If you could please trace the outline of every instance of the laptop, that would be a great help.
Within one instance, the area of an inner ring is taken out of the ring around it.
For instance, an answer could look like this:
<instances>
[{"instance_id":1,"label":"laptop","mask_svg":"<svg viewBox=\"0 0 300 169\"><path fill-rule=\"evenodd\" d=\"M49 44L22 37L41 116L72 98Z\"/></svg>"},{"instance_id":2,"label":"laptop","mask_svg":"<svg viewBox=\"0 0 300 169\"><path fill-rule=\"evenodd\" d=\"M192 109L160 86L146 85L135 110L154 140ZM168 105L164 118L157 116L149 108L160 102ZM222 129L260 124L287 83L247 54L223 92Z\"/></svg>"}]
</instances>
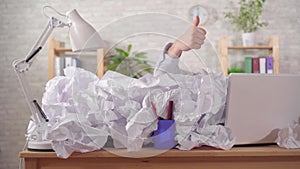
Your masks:
<instances>
[{"instance_id":1,"label":"laptop","mask_svg":"<svg viewBox=\"0 0 300 169\"><path fill-rule=\"evenodd\" d=\"M300 75L284 74L250 74L242 73L240 74L234 73L229 75L228 92L225 111L226 114L225 125L232 130L233 134L236 138L236 145L251 144L256 144L275 143L279 129L287 127L295 122L300 120Z\"/></svg>"}]
</instances>

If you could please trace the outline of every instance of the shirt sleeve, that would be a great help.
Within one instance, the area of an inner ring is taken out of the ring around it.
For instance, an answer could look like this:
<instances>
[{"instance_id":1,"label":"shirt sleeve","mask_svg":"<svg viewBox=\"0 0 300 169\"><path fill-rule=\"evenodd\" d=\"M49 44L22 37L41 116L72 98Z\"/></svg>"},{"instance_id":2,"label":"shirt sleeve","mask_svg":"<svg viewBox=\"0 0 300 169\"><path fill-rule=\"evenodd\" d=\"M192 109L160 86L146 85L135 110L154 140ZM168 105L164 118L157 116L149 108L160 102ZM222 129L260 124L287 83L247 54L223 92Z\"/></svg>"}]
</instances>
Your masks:
<instances>
[{"instance_id":1,"label":"shirt sleeve","mask_svg":"<svg viewBox=\"0 0 300 169\"><path fill-rule=\"evenodd\" d=\"M180 70L178 65L179 63L179 59L177 58L173 58L167 55L168 54L163 54L158 61L154 70L154 76L157 76L166 73L180 74Z\"/></svg>"},{"instance_id":2,"label":"shirt sleeve","mask_svg":"<svg viewBox=\"0 0 300 169\"><path fill-rule=\"evenodd\" d=\"M167 50L169 49L172 44L173 43L168 43L170 44L167 44L162 55L159 59L155 67L154 72L154 76L157 76L165 73L180 74L189 74L188 72L184 71L179 68L179 63L180 59L178 58L174 58L170 56L167 54Z\"/></svg>"}]
</instances>

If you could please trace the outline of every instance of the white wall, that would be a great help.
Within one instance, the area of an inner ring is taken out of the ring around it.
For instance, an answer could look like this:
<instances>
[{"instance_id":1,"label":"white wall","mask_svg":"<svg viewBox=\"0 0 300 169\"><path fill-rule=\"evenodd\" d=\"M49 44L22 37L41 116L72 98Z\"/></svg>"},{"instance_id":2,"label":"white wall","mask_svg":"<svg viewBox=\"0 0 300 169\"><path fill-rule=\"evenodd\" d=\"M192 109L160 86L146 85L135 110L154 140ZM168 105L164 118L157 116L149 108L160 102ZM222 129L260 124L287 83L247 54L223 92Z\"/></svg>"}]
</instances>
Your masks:
<instances>
[{"instance_id":1,"label":"white wall","mask_svg":"<svg viewBox=\"0 0 300 169\"><path fill-rule=\"evenodd\" d=\"M80 1L68 0L61 1L57 0L48 1L26 0L0 0L0 50L1 54L0 59L0 77L1 81L0 86L0 168L16 168L18 164L18 153L22 148L25 139L24 135L30 114L19 84L11 66L12 61L25 56L44 27L48 19L41 14L43 5L50 5L63 12L76 8L84 18L94 25L108 43L112 45L121 37L127 33L133 33L139 30L148 30L145 28L151 28L152 34L148 35L144 34L123 40L120 46L124 46L129 43L134 44L134 49L148 51L150 56L154 61L157 55L162 51L163 45L173 39L170 37L179 35L185 30L188 25L184 24L187 19L187 12L190 7L197 4L205 5L212 12L210 20L205 27L208 32L208 36L211 41L213 46L217 48L219 38L224 35L229 36L232 44L238 44L241 42L239 38L241 33L236 31L230 24L224 21L223 14L229 6L229 1L219 0L188 0L184 1L166 0L129 0L125 1L117 0L84 0ZM273 35L280 35L280 71L283 73L300 73L299 63L300 43L300 17L296 10L300 8L300 1L296 0L270 0L266 2L262 19L269 21L269 26L258 31L258 44L266 44L268 39ZM47 44L44 49L39 55L31 69L28 73L30 83L32 87L33 95L40 100L47 80ZM213 49L208 41L202 53L198 51L200 55L209 60L215 67L219 67ZM55 30L52 36L61 40L68 41L67 30ZM157 15L149 15L143 18L137 18L137 14L142 14L146 12L152 12L161 13L158 18ZM198 65L187 56L182 58L187 61L193 69L197 69ZM162 32L167 36L154 34ZM93 70L87 63L86 65L89 69ZM87 62L93 65L92 61ZM233 0L235 3L239 0ZM165 15L169 14L173 16Z\"/></svg>"}]
</instances>

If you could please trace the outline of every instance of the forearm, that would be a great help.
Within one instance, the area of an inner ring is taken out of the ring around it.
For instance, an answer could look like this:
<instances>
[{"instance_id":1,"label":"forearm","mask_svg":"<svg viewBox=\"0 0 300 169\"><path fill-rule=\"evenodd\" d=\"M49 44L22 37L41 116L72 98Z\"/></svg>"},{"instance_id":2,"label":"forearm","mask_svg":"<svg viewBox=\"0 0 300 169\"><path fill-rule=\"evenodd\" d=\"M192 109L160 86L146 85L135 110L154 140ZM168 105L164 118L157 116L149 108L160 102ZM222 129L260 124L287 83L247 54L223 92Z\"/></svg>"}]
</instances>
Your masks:
<instances>
[{"instance_id":1,"label":"forearm","mask_svg":"<svg viewBox=\"0 0 300 169\"><path fill-rule=\"evenodd\" d=\"M156 65L155 69L154 70L154 76L157 76L166 73L180 74L181 72L178 65L179 63L179 59L177 58L173 58L166 54L163 54L160 58Z\"/></svg>"},{"instance_id":2,"label":"forearm","mask_svg":"<svg viewBox=\"0 0 300 169\"><path fill-rule=\"evenodd\" d=\"M179 58L181 56L182 52L183 51L179 49L176 45L176 43L174 43L174 45L173 43L169 49L168 49L167 53L170 57L175 58Z\"/></svg>"},{"instance_id":3,"label":"forearm","mask_svg":"<svg viewBox=\"0 0 300 169\"><path fill-rule=\"evenodd\" d=\"M174 44L172 43L170 43L165 46L164 51L157 63L155 68L154 71L154 76L157 76L165 73L180 74L190 74L190 72L187 72L179 68L179 60L180 62L179 56L171 56L171 52L170 54L171 49ZM181 56L181 53L180 54Z\"/></svg>"}]
</instances>

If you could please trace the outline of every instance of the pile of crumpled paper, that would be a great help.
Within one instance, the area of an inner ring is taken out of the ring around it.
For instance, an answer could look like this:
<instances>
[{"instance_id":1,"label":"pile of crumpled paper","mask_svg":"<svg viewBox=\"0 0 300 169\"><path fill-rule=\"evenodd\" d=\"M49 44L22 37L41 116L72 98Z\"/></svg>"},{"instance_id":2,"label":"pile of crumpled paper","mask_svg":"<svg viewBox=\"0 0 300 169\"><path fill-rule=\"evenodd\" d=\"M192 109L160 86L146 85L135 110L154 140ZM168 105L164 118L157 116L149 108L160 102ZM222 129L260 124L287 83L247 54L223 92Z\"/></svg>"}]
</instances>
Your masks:
<instances>
[{"instance_id":1,"label":"pile of crumpled paper","mask_svg":"<svg viewBox=\"0 0 300 169\"><path fill-rule=\"evenodd\" d=\"M226 98L227 87L226 78L220 73L209 73L204 71L194 75L184 75L167 73L155 77L155 76L148 74L139 79L135 79L115 72L109 71L100 79L94 74L80 68L69 67L65 69L65 76L58 76L49 81L46 86L46 90L43 96L42 103L43 109L50 121L47 136L48 139L52 141L52 146L59 157L66 158L70 156L72 152L87 152L97 150L104 147L109 137L112 137L114 148L127 148L128 151L137 151L141 149L145 143L151 141L151 133L157 129L157 116L167 117L167 104L170 99L174 102L174 118L176 126L176 134L175 139L178 144L177 149L186 150L205 145L223 149L230 149L234 144L234 138L229 129L221 125L224 121L224 110ZM155 106L155 113L152 107Z\"/></svg>"}]
</instances>

